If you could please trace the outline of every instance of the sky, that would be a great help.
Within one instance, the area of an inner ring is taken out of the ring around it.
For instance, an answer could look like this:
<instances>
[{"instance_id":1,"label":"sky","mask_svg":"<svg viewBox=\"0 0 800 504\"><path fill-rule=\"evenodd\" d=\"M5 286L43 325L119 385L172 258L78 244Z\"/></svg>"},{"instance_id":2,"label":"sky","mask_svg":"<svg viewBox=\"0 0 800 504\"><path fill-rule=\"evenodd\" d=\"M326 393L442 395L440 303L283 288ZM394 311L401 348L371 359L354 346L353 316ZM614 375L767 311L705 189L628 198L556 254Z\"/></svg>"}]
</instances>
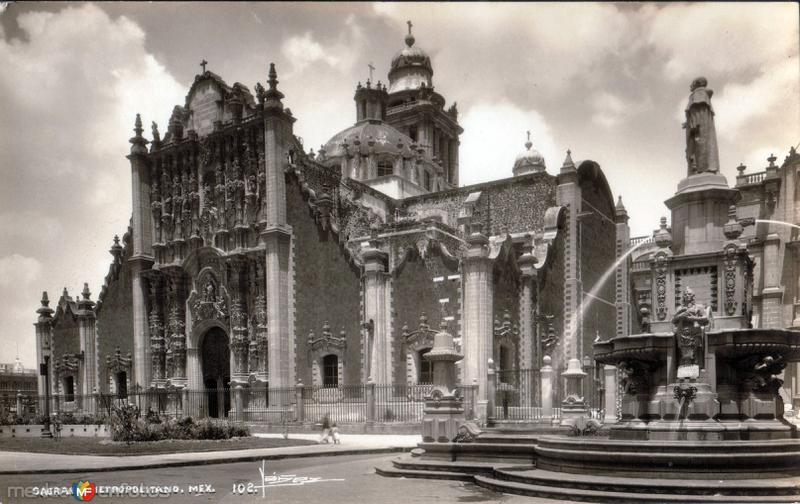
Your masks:
<instances>
[{"instance_id":1,"label":"sky","mask_svg":"<svg viewBox=\"0 0 800 504\"><path fill-rule=\"evenodd\" d=\"M12 362L17 354L28 368L35 364L35 314L43 290L49 291L52 307L65 285L74 296L87 281L95 300L108 269L113 235L125 233L131 213L130 165L127 159L135 114L141 112L144 124L157 121L164 132L173 105L182 104L202 60L229 84L266 82L269 62L275 62L285 103L296 116L295 133L314 150L355 121L353 94L357 82L366 80L370 61L384 83L392 56L403 47L407 20L412 20L416 44L431 55L436 89L451 103L457 101L463 131L460 155L462 185L509 177L514 159L523 150L527 129L552 174L556 174L569 147L574 159L593 159L601 165L615 196L621 195L629 212L632 236L650 234L666 211L663 205L685 173L683 115L691 81L702 74L713 90L722 172L733 183L737 164L746 163L749 172L763 171L772 152L782 161L790 146L800 144L800 65L798 61L798 5L794 3L698 3L694 4L606 3L469 4L323 3L0 3L0 283L5 300L0 306L0 362Z\"/></svg>"}]
</instances>

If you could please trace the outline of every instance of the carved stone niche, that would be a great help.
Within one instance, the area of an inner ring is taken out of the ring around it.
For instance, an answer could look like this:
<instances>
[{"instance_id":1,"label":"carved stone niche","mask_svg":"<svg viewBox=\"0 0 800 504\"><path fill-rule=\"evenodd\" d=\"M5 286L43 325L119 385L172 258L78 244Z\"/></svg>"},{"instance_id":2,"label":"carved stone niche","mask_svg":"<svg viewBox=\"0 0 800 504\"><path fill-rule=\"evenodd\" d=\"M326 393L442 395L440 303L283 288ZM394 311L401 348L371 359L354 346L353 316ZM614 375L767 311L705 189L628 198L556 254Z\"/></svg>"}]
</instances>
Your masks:
<instances>
[{"instance_id":1,"label":"carved stone niche","mask_svg":"<svg viewBox=\"0 0 800 504\"><path fill-rule=\"evenodd\" d=\"M195 282L193 291L189 297L188 302L194 324L208 320L215 320L227 325L225 323L229 315L228 308L230 302L230 298L225 286L221 283L213 270L206 268L199 273Z\"/></svg>"},{"instance_id":2,"label":"carved stone niche","mask_svg":"<svg viewBox=\"0 0 800 504\"><path fill-rule=\"evenodd\" d=\"M407 325L403 326L401 335L406 361L406 383L413 386L419 382L419 370L422 364L420 353L421 351L432 348L434 344L434 337L437 332L428 325L428 320L425 312L422 312L418 326L415 330L410 331Z\"/></svg>"}]
</instances>

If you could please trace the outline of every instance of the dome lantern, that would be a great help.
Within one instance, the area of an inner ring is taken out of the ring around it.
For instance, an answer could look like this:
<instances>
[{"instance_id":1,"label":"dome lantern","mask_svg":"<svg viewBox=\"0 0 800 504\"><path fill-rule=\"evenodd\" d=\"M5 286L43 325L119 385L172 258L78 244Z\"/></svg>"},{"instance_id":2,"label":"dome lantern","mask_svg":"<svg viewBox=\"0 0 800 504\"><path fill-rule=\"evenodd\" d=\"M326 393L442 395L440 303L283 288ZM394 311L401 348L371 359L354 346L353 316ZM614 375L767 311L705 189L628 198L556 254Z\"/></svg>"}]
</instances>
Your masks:
<instances>
[{"instance_id":1,"label":"dome lantern","mask_svg":"<svg viewBox=\"0 0 800 504\"><path fill-rule=\"evenodd\" d=\"M526 150L519 154L516 159L513 168L513 176L518 176L527 174L544 172L546 169L545 161L541 153L534 148L530 138L530 131L527 131L527 140L525 144Z\"/></svg>"}]
</instances>

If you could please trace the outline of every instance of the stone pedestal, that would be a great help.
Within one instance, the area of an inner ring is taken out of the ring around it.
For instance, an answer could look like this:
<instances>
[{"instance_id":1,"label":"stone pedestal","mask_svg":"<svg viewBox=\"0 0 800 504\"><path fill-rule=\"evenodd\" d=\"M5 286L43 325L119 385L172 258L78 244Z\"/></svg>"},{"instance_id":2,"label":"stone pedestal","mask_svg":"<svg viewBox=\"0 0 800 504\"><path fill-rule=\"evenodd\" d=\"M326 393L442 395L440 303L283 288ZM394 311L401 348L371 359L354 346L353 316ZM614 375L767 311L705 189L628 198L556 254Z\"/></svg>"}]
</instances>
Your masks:
<instances>
[{"instance_id":1,"label":"stone pedestal","mask_svg":"<svg viewBox=\"0 0 800 504\"><path fill-rule=\"evenodd\" d=\"M561 374L566 380L566 394L561 404L562 412L562 425L573 425L576 419L587 415L588 413L582 392L582 385L583 379L587 376L581 367L581 361L578 359L569 359L567 366L567 370Z\"/></svg>"},{"instance_id":2,"label":"stone pedestal","mask_svg":"<svg viewBox=\"0 0 800 504\"><path fill-rule=\"evenodd\" d=\"M611 365L605 365L603 369L604 385L604 410L603 423L608 424L612 424L618 422L617 411L617 393L618 389L616 375L616 367Z\"/></svg>"},{"instance_id":3,"label":"stone pedestal","mask_svg":"<svg viewBox=\"0 0 800 504\"><path fill-rule=\"evenodd\" d=\"M465 422L465 418L462 398L456 395L456 376L455 363L463 358L455 349L453 338L447 331L443 320L441 331L434 336L434 346L431 351L424 355L424 358L432 362L434 385L430 395L425 398L422 425L423 442L451 442L458 432L458 427Z\"/></svg>"}]
</instances>

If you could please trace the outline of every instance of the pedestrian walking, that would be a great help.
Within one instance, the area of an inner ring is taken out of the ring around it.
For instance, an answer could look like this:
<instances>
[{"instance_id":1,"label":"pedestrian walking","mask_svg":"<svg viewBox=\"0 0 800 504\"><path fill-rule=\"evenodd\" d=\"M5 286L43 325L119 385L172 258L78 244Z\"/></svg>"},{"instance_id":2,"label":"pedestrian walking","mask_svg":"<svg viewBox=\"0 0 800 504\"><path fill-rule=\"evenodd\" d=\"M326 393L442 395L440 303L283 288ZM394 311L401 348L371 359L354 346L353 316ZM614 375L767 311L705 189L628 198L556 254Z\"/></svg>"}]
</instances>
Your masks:
<instances>
[{"instance_id":1,"label":"pedestrian walking","mask_svg":"<svg viewBox=\"0 0 800 504\"><path fill-rule=\"evenodd\" d=\"M326 412L322 420L322 431L321 436L318 442L320 444L324 443L322 442L329 443L328 438L331 437L331 423L329 413Z\"/></svg>"}]
</instances>

